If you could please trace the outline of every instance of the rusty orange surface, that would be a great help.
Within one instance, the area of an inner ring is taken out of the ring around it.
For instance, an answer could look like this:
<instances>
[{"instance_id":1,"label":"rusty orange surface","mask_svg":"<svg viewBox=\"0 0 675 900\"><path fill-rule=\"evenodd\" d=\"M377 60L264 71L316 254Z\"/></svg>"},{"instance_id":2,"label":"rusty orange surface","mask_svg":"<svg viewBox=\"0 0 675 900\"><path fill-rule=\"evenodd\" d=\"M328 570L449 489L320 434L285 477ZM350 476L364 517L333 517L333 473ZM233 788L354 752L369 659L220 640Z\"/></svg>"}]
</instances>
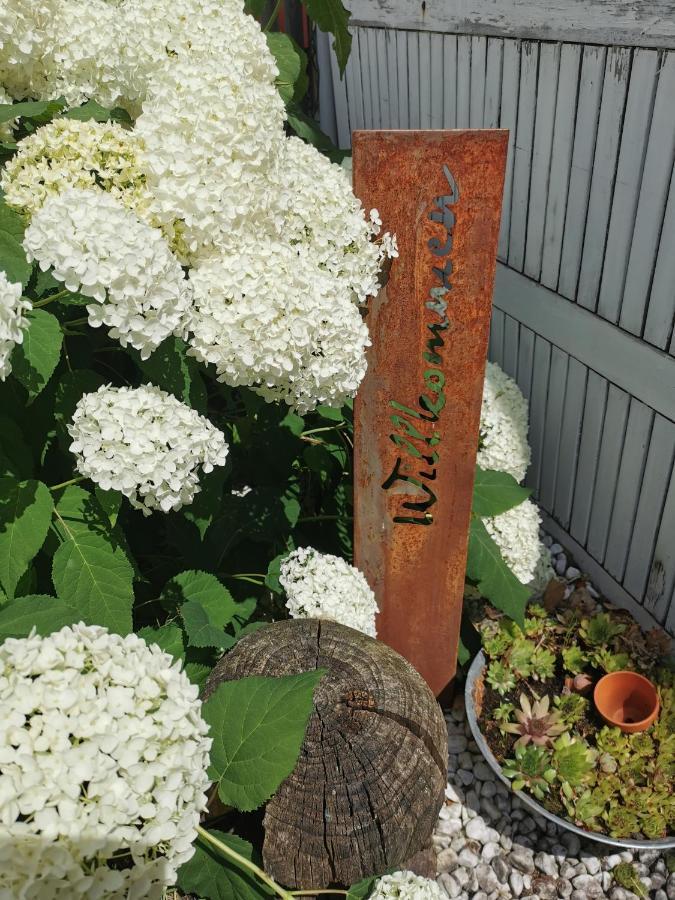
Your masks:
<instances>
[{"instance_id":1,"label":"rusty orange surface","mask_svg":"<svg viewBox=\"0 0 675 900\"><path fill-rule=\"evenodd\" d=\"M367 318L373 343L368 355L368 371L355 402L355 564L364 572L379 601L378 636L408 659L439 696L447 690L455 674L483 382L490 320L508 133L500 130L468 131L356 131L353 136L354 189L366 209L378 208L385 229L397 234L400 256L393 263L387 285L370 306Z\"/></svg>"}]
</instances>

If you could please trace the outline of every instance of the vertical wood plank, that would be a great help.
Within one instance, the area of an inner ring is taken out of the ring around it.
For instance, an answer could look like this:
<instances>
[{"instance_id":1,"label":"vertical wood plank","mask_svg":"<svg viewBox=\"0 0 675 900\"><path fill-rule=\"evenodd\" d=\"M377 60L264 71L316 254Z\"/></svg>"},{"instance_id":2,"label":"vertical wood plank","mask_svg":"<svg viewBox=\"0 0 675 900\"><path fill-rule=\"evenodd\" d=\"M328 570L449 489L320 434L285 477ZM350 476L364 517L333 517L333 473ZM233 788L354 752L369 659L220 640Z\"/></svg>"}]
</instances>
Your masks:
<instances>
[{"instance_id":1,"label":"vertical wood plank","mask_svg":"<svg viewBox=\"0 0 675 900\"><path fill-rule=\"evenodd\" d=\"M534 355L535 335L533 331L521 324L520 331L518 355L517 382L526 399L529 402L531 396L532 378Z\"/></svg>"},{"instance_id":2,"label":"vertical wood plank","mask_svg":"<svg viewBox=\"0 0 675 900\"><path fill-rule=\"evenodd\" d=\"M489 359L502 367L503 362L504 344L504 326L505 316L503 312L497 308L493 306L489 339Z\"/></svg>"},{"instance_id":3,"label":"vertical wood plank","mask_svg":"<svg viewBox=\"0 0 675 900\"><path fill-rule=\"evenodd\" d=\"M652 276L654 272L654 261L658 248L675 157L675 52L664 56L660 69L652 119L629 257L619 322L621 327L638 336L642 333ZM675 246L675 234L671 234L670 238Z\"/></svg>"},{"instance_id":4,"label":"vertical wood plank","mask_svg":"<svg viewBox=\"0 0 675 900\"><path fill-rule=\"evenodd\" d=\"M529 438L532 454L532 463L528 472L526 483L538 492L540 480L546 420L546 412L551 354L551 343L536 335L535 341L531 396L530 401L529 430Z\"/></svg>"},{"instance_id":5,"label":"vertical wood plank","mask_svg":"<svg viewBox=\"0 0 675 900\"><path fill-rule=\"evenodd\" d=\"M504 343L502 367L507 374L516 380L518 363L519 331L519 324L515 319L509 316L504 316Z\"/></svg>"},{"instance_id":6,"label":"vertical wood plank","mask_svg":"<svg viewBox=\"0 0 675 900\"><path fill-rule=\"evenodd\" d=\"M358 31L358 38L361 84L362 88L363 108L363 127L369 129L373 128L373 98L372 94L373 88L371 73L370 58L369 34L372 34L372 29L360 28Z\"/></svg>"},{"instance_id":7,"label":"vertical wood plank","mask_svg":"<svg viewBox=\"0 0 675 900\"><path fill-rule=\"evenodd\" d=\"M520 42L513 40L505 40L503 45L502 94L500 117L500 127L509 130L509 154L507 160L506 174L498 251L498 257L504 262L508 256L510 226L511 220L511 205L515 151L515 145L520 75Z\"/></svg>"},{"instance_id":8,"label":"vertical wood plank","mask_svg":"<svg viewBox=\"0 0 675 900\"><path fill-rule=\"evenodd\" d=\"M542 507L549 512L554 512L555 490L560 450L563 411L565 402L569 356L554 345L551 350L551 360L548 384L544 437L542 448L541 472L538 496Z\"/></svg>"},{"instance_id":9,"label":"vertical wood plank","mask_svg":"<svg viewBox=\"0 0 675 900\"><path fill-rule=\"evenodd\" d=\"M560 267L574 137L575 116L582 46L565 44L561 48L558 87L555 112L554 135L551 157L550 179L547 202L542 255L541 282L553 290L557 287Z\"/></svg>"},{"instance_id":10,"label":"vertical wood plank","mask_svg":"<svg viewBox=\"0 0 675 900\"><path fill-rule=\"evenodd\" d=\"M353 33L352 50L347 64L345 76L346 80L349 115L349 122L350 132L365 127L361 72L361 62L359 40L359 33L361 29L356 28Z\"/></svg>"},{"instance_id":11,"label":"vertical wood plank","mask_svg":"<svg viewBox=\"0 0 675 900\"><path fill-rule=\"evenodd\" d=\"M529 200L529 193L535 117L539 44L528 41L522 43L521 54L520 80L514 163L514 170L511 203L511 216L508 261L509 266L519 271L523 269Z\"/></svg>"},{"instance_id":12,"label":"vertical wood plank","mask_svg":"<svg viewBox=\"0 0 675 900\"><path fill-rule=\"evenodd\" d=\"M483 121L485 98L486 64L487 38L474 35L471 39L471 64L470 87L470 106L469 119L471 128L483 128Z\"/></svg>"},{"instance_id":13,"label":"vertical wood plank","mask_svg":"<svg viewBox=\"0 0 675 900\"><path fill-rule=\"evenodd\" d=\"M570 534L582 545L586 544L590 518L594 487L597 475L598 460L607 401L608 385L606 380L593 371L589 371L585 399L584 412L570 525Z\"/></svg>"},{"instance_id":14,"label":"vertical wood plank","mask_svg":"<svg viewBox=\"0 0 675 900\"><path fill-rule=\"evenodd\" d=\"M396 35L397 45L398 69L398 88L399 128L405 129L410 128L409 92L408 32L403 31L397 31Z\"/></svg>"},{"instance_id":15,"label":"vertical wood plank","mask_svg":"<svg viewBox=\"0 0 675 900\"><path fill-rule=\"evenodd\" d=\"M419 71L411 77L417 79L419 86L420 108L419 127L426 129L431 127L431 35L427 32L419 32L418 36L419 56Z\"/></svg>"},{"instance_id":16,"label":"vertical wood plank","mask_svg":"<svg viewBox=\"0 0 675 900\"><path fill-rule=\"evenodd\" d=\"M388 83L389 111L389 128L400 128L399 97L399 71L397 41L397 32L392 29L383 29L385 42L386 58L386 75Z\"/></svg>"},{"instance_id":17,"label":"vertical wood plank","mask_svg":"<svg viewBox=\"0 0 675 900\"><path fill-rule=\"evenodd\" d=\"M443 34L431 34L431 112L430 127L436 129L443 128L444 95L443 48Z\"/></svg>"},{"instance_id":18,"label":"vertical wood plank","mask_svg":"<svg viewBox=\"0 0 675 900\"><path fill-rule=\"evenodd\" d=\"M553 511L556 519L566 531L569 528L580 444L588 371L587 367L571 356L569 360L561 432Z\"/></svg>"},{"instance_id":19,"label":"vertical wood plank","mask_svg":"<svg viewBox=\"0 0 675 900\"><path fill-rule=\"evenodd\" d=\"M385 128L393 127L391 122L390 101L390 92L391 86L388 77L388 63L387 50L386 29L375 29L375 42L376 44L375 53L377 61L377 74L378 84L380 119L380 127Z\"/></svg>"},{"instance_id":20,"label":"vertical wood plank","mask_svg":"<svg viewBox=\"0 0 675 900\"><path fill-rule=\"evenodd\" d=\"M348 148L351 144L351 132L349 120L349 107L347 89L347 71L341 78L337 57L331 45L330 50L331 78L333 90L336 120L338 143L341 148ZM351 63L347 62L347 70L348 72Z\"/></svg>"},{"instance_id":21,"label":"vertical wood plank","mask_svg":"<svg viewBox=\"0 0 675 900\"><path fill-rule=\"evenodd\" d=\"M569 299L575 299L588 202L589 188L594 155L599 103L603 84L606 49L602 47L586 46L583 50L573 152L558 287L558 292Z\"/></svg>"},{"instance_id":22,"label":"vertical wood plank","mask_svg":"<svg viewBox=\"0 0 675 900\"><path fill-rule=\"evenodd\" d=\"M409 128L418 130L421 126L420 110L419 49L419 33L410 31L405 32L408 50L408 67L407 78L408 94Z\"/></svg>"},{"instance_id":23,"label":"vertical wood plank","mask_svg":"<svg viewBox=\"0 0 675 900\"><path fill-rule=\"evenodd\" d=\"M639 49L634 51L632 67L625 112L607 241L607 253L612 262L603 268L597 308L597 313L614 323L618 321L619 313L632 237L647 140L652 113L659 54L655 51Z\"/></svg>"},{"instance_id":24,"label":"vertical wood plank","mask_svg":"<svg viewBox=\"0 0 675 900\"><path fill-rule=\"evenodd\" d=\"M630 404L627 426L610 523L604 566L619 582L623 581L627 555L634 526L638 500L654 416L653 410L632 397Z\"/></svg>"},{"instance_id":25,"label":"vertical wood plank","mask_svg":"<svg viewBox=\"0 0 675 900\"><path fill-rule=\"evenodd\" d=\"M377 37L378 29L369 28L365 29L367 45L368 67L363 73L364 79L367 80L370 91L371 103L371 114L370 127L375 128L381 128L381 104L378 51L377 44ZM364 91L366 86L364 83Z\"/></svg>"},{"instance_id":26,"label":"vertical wood plank","mask_svg":"<svg viewBox=\"0 0 675 900\"><path fill-rule=\"evenodd\" d=\"M457 35L443 35L444 83L443 127L449 129L457 127Z\"/></svg>"},{"instance_id":27,"label":"vertical wood plank","mask_svg":"<svg viewBox=\"0 0 675 900\"><path fill-rule=\"evenodd\" d=\"M657 256L648 307L647 317L643 336L645 340L661 349L667 350L670 337L673 332L673 323L675 315L675 262L675 253L673 253L673 237L675 233L675 175L672 175L670 185L669 194Z\"/></svg>"},{"instance_id":28,"label":"vertical wood plank","mask_svg":"<svg viewBox=\"0 0 675 900\"><path fill-rule=\"evenodd\" d=\"M586 308L595 310L605 253L605 246L617 161L622 119L630 74L631 52L625 48L608 48L607 54L591 182L577 294L577 302Z\"/></svg>"},{"instance_id":29,"label":"vertical wood plank","mask_svg":"<svg viewBox=\"0 0 675 900\"><path fill-rule=\"evenodd\" d=\"M466 35L458 35L457 40L457 128L469 128L470 122L471 63L471 37Z\"/></svg>"},{"instance_id":30,"label":"vertical wood plank","mask_svg":"<svg viewBox=\"0 0 675 900\"><path fill-rule=\"evenodd\" d=\"M615 386L610 384L609 388L594 490L586 545L589 552L598 562L602 563L604 559L620 462L623 448L624 436L630 399L628 395Z\"/></svg>"},{"instance_id":31,"label":"vertical wood plank","mask_svg":"<svg viewBox=\"0 0 675 900\"><path fill-rule=\"evenodd\" d=\"M640 486L640 490L634 526L632 531L623 584L626 590L638 599L643 598L652 566L656 537L664 505L664 486L668 485L673 466L673 459L675 452L675 424L657 414L654 421L644 473Z\"/></svg>"},{"instance_id":32,"label":"vertical wood plank","mask_svg":"<svg viewBox=\"0 0 675 900\"><path fill-rule=\"evenodd\" d=\"M486 74L483 119L484 127L489 128L499 127L499 116L501 101L503 41L495 38L487 38Z\"/></svg>"},{"instance_id":33,"label":"vertical wood plank","mask_svg":"<svg viewBox=\"0 0 675 900\"><path fill-rule=\"evenodd\" d=\"M536 113L529 196L524 271L529 277L539 280L541 274L545 221L551 164L551 159L560 55L560 44L541 44L540 51L536 104Z\"/></svg>"}]
</instances>

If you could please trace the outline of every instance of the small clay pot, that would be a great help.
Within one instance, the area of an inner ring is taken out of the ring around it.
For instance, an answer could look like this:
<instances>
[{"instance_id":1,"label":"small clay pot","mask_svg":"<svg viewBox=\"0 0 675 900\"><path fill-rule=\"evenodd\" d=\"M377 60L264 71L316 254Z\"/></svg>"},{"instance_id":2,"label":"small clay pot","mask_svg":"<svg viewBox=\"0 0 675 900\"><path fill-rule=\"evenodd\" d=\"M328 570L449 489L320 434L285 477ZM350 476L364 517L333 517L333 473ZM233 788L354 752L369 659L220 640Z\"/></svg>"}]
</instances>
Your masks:
<instances>
[{"instance_id":1,"label":"small clay pot","mask_svg":"<svg viewBox=\"0 0 675 900\"><path fill-rule=\"evenodd\" d=\"M594 691L594 701L598 712L609 725L617 727L624 733L633 733L645 731L653 724L659 712L659 698L656 688L649 679L642 675L631 671L618 671L606 675L597 682Z\"/></svg>"}]
</instances>

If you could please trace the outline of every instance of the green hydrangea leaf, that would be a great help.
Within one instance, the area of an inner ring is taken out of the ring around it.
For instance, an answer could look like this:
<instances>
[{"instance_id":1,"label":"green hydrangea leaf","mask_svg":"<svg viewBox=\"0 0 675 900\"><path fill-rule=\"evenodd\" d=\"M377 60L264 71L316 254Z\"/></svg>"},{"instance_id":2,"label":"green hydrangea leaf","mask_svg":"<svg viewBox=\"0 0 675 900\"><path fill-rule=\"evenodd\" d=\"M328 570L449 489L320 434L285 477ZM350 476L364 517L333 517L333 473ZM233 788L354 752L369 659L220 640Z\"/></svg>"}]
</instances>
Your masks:
<instances>
[{"instance_id":1,"label":"green hydrangea leaf","mask_svg":"<svg viewBox=\"0 0 675 900\"><path fill-rule=\"evenodd\" d=\"M296 91L302 92L302 83L306 84L307 77L306 70L307 59L304 53L288 35L278 32L266 33L268 46L276 61L280 73L275 83L285 104L296 98Z\"/></svg>"},{"instance_id":2,"label":"green hydrangea leaf","mask_svg":"<svg viewBox=\"0 0 675 900\"><path fill-rule=\"evenodd\" d=\"M16 585L31 561L41 548L48 530L53 510L53 501L50 491L42 482L34 480L18 481L10 476L0 478L0 584L10 599L14 596Z\"/></svg>"},{"instance_id":3,"label":"green hydrangea leaf","mask_svg":"<svg viewBox=\"0 0 675 900\"><path fill-rule=\"evenodd\" d=\"M304 737L306 725L313 708L313 691L326 670L318 670L279 678L251 677L222 683L203 706L203 717L210 724L213 743L209 775L218 785L219 796L224 803L244 811L251 811L266 802L295 767Z\"/></svg>"},{"instance_id":4,"label":"green hydrangea leaf","mask_svg":"<svg viewBox=\"0 0 675 900\"><path fill-rule=\"evenodd\" d=\"M182 892L192 894L206 900L259 900L273 893L251 873L242 867L236 866L233 861L199 835L195 844L196 850L191 859L179 869L177 883ZM246 859L256 862L252 845L233 834L228 834L211 829L208 833Z\"/></svg>"},{"instance_id":5,"label":"green hydrangea leaf","mask_svg":"<svg viewBox=\"0 0 675 900\"><path fill-rule=\"evenodd\" d=\"M31 277L32 266L28 261L22 245L25 227L25 223L19 214L0 199L0 270L4 271L9 281L25 286Z\"/></svg>"},{"instance_id":6,"label":"green hydrangea leaf","mask_svg":"<svg viewBox=\"0 0 675 900\"><path fill-rule=\"evenodd\" d=\"M180 611L190 646L201 648L210 647L223 649L227 642L226 635L222 627L213 624L207 612L201 604L192 599L182 604Z\"/></svg>"},{"instance_id":7,"label":"green hydrangea leaf","mask_svg":"<svg viewBox=\"0 0 675 900\"><path fill-rule=\"evenodd\" d=\"M52 577L57 595L75 611L80 619L88 624L100 624L115 632L125 635L132 630L133 580L134 574L132 566L119 540L110 528L109 521L93 496L76 485L67 489L57 506L59 516L57 528L64 540L55 552L52 565Z\"/></svg>"},{"instance_id":8,"label":"green hydrangea leaf","mask_svg":"<svg viewBox=\"0 0 675 900\"><path fill-rule=\"evenodd\" d=\"M188 570L173 577L164 587L160 601L167 609L175 609L189 601L193 601L201 606L207 614L209 622L213 625L222 628L230 622L241 610L240 605L236 602L227 588L223 586L216 576L206 572L197 570Z\"/></svg>"},{"instance_id":9,"label":"green hydrangea leaf","mask_svg":"<svg viewBox=\"0 0 675 900\"><path fill-rule=\"evenodd\" d=\"M525 608L529 597L529 591L516 577L507 566L496 544L480 519L473 518L470 525L467 564L467 576L476 583L481 594L495 606L521 626L523 625Z\"/></svg>"},{"instance_id":10,"label":"green hydrangea leaf","mask_svg":"<svg viewBox=\"0 0 675 900\"><path fill-rule=\"evenodd\" d=\"M0 414L0 475L12 475L19 479L30 478L33 473L34 464L31 450L23 435L21 428L12 419Z\"/></svg>"},{"instance_id":11,"label":"green hydrangea leaf","mask_svg":"<svg viewBox=\"0 0 675 900\"><path fill-rule=\"evenodd\" d=\"M523 487L508 473L489 470L484 470L477 466L474 484L472 510L475 515L481 518L496 516L518 505L530 496L531 489Z\"/></svg>"},{"instance_id":12,"label":"green hydrangea leaf","mask_svg":"<svg viewBox=\"0 0 675 900\"><path fill-rule=\"evenodd\" d=\"M32 399L36 397L48 383L60 359L63 336L60 324L54 315L44 310L38 309L26 313L29 324L23 335L23 342L14 349L12 356L12 374L23 384Z\"/></svg>"},{"instance_id":13,"label":"green hydrangea leaf","mask_svg":"<svg viewBox=\"0 0 675 900\"><path fill-rule=\"evenodd\" d=\"M7 122L19 117L25 117L38 120L41 123L52 118L55 113L60 111L65 104L62 99L57 100L43 101L28 101L9 104L0 104L0 123Z\"/></svg>"},{"instance_id":14,"label":"green hydrangea leaf","mask_svg":"<svg viewBox=\"0 0 675 900\"><path fill-rule=\"evenodd\" d=\"M340 0L301 0L311 18L321 30L334 36L333 46L339 66L341 75L343 75L351 50L352 37L349 31L350 14Z\"/></svg>"},{"instance_id":15,"label":"green hydrangea leaf","mask_svg":"<svg viewBox=\"0 0 675 900\"><path fill-rule=\"evenodd\" d=\"M205 412L207 404L206 390L198 364L194 358L187 355L187 344L180 339L172 336L163 341L147 360L141 360L137 351L130 351L142 372L145 379L165 391L172 394L182 402L201 412Z\"/></svg>"},{"instance_id":16,"label":"green hydrangea leaf","mask_svg":"<svg viewBox=\"0 0 675 900\"><path fill-rule=\"evenodd\" d=\"M98 122L114 121L121 124L128 125L132 125L132 120L128 112L124 109L120 107L109 109L102 106L94 100L90 100L78 107L71 108L63 114L63 117L84 121L92 120Z\"/></svg>"},{"instance_id":17,"label":"green hydrangea leaf","mask_svg":"<svg viewBox=\"0 0 675 900\"><path fill-rule=\"evenodd\" d=\"M364 900L369 897L373 890L378 879L377 876L372 876L362 880L350 888L347 895L347 900Z\"/></svg>"},{"instance_id":18,"label":"green hydrangea leaf","mask_svg":"<svg viewBox=\"0 0 675 900\"><path fill-rule=\"evenodd\" d=\"M9 638L25 638L34 627L39 635L46 636L78 621L76 613L63 601L54 596L36 594L18 597L0 606L0 641Z\"/></svg>"}]
</instances>

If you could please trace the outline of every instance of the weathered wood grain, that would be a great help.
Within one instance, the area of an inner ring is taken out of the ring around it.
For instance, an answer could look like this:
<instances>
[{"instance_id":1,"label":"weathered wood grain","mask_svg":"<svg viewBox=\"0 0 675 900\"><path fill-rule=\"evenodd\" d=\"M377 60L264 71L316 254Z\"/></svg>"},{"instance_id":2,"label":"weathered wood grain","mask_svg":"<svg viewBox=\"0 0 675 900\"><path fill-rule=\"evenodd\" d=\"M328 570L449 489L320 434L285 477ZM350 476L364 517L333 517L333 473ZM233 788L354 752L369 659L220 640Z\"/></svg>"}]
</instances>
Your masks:
<instances>
[{"instance_id":1,"label":"weathered wood grain","mask_svg":"<svg viewBox=\"0 0 675 900\"><path fill-rule=\"evenodd\" d=\"M221 682L253 675L278 676L325 668L327 672L314 692L314 706L296 768L265 807L263 855L265 870L282 883L296 889L352 884L369 875L410 865L410 859L430 845L431 834L444 798L447 768L447 733L443 715L429 688L410 664L385 644L338 623L315 620L294 620L275 623L243 638L217 665L206 683L205 694L207 698Z\"/></svg>"}]
</instances>

